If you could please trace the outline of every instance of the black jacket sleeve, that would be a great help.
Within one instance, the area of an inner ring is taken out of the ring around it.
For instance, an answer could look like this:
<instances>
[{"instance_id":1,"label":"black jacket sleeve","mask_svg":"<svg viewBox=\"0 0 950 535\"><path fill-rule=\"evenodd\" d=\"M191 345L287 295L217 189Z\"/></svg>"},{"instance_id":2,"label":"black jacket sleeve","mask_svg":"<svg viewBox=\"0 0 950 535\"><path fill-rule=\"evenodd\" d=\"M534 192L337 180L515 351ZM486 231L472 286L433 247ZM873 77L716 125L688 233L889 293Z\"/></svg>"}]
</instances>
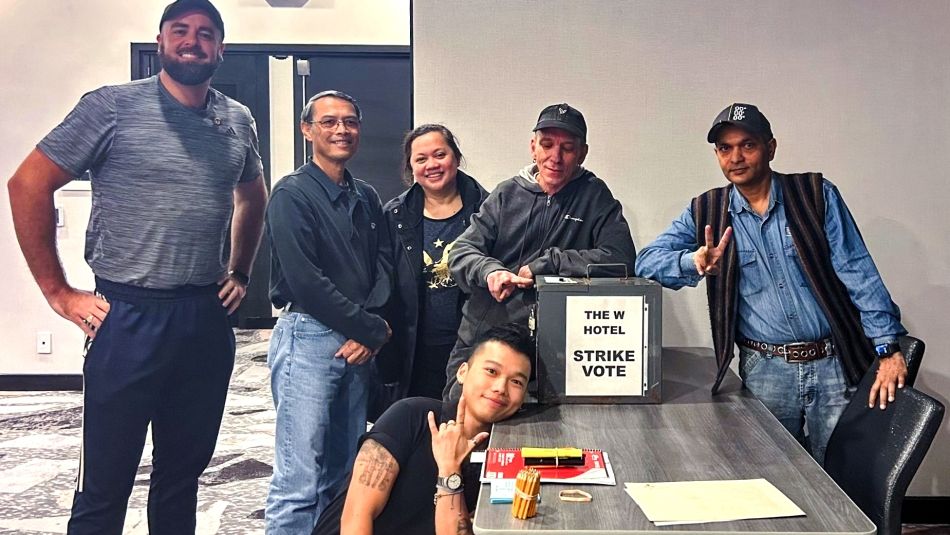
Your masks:
<instances>
[{"instance_id":1,"label":"black jacket sleeve","mask_svg":"<svg viewBox=\"0 0 950 535\"><path fill-rule=\"evenodd\" d=\"M457 240L449 259L449 267L454 279L463 292L471 294L475 287L487 288L486 278L491 272L507 269L501 261L490 256L488 252L492 250L498 235L498 224L501 207L501 194L496 191L488 196L482 204L478 213L474 214L470 225Z\"/></svg>"}]
</instances>

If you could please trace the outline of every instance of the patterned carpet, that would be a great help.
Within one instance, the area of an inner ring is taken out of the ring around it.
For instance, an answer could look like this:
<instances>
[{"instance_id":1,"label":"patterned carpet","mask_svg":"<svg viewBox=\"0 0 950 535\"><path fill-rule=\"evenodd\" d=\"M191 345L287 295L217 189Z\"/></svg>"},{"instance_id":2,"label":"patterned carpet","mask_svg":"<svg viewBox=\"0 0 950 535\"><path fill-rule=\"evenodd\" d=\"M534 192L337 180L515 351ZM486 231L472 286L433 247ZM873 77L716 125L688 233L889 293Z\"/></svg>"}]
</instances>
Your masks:
<instances>
[{"instance_id":1,"label":"patterned carpet","mask_svg":"<svg viewBox=\"0 0 950 535\"><path fill-rule=\"evenodd\" d=\"M81 394L77 392L0 392L0 534L65 534L78 464L80 442ZM198 534L240 534L263 533L263 511L273 456L274 414L270 393L266 355L270 331L237 330L238 351L224 418L214 458L201 478L198 499ZM124 534L148 534L145 510L151 461L149 443L146 447L130 500Z\"/></svg>"}]
</instances>

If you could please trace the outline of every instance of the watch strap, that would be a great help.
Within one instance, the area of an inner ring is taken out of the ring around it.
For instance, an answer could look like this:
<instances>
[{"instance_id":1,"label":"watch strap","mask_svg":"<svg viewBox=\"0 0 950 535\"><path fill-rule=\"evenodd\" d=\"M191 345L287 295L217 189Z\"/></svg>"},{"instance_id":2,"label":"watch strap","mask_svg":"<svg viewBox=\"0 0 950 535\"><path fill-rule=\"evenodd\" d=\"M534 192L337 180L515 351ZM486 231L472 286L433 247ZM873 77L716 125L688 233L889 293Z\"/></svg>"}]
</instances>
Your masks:
<instances>
[{"instance_id":1,"label":"watch strap","mask_svg":"<svg viewBox=\"0 0 950 535\"><path fill-rule=\"evenodd\" d=\"M237 270L231 270L227 273L229 277L239 282L244 286L248 286L250 282L250 277L245 273L241 271Z\"/></svg>"},{"instance_id":2,"label":"watch strap","mask_svg":"<svg viewBox=\"0 0 950 535\"><path fill-rule=\"evenodd\" d=\"M900 346L898 342L889 342L875 345L875 352L879 358L885 358L890 356L895 353L900 351Z\"/></svg>"}]
</instances>

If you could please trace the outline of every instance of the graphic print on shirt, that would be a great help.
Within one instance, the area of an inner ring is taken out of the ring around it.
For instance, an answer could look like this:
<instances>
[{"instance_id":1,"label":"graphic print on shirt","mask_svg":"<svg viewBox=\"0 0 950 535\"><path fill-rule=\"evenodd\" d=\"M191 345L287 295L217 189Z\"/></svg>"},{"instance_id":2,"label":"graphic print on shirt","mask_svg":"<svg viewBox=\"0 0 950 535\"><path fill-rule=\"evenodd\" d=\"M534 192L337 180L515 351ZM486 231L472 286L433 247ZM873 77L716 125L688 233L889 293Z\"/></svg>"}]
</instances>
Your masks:
<instances>
[{"instance_id":1,"label":"graphic print on shirt","mask_svg":"<svg viewBox=\"0 0 950 535\"><path fill-rule=\"evenodd\" d=\"M455 246L455 240L447 244L441 239L436 240L425 244L423 252L423 277L425 282L429 289L452 288L458 286L452 277L448 265L448 259L450 251Z\"/></svg>"}]
</instances>

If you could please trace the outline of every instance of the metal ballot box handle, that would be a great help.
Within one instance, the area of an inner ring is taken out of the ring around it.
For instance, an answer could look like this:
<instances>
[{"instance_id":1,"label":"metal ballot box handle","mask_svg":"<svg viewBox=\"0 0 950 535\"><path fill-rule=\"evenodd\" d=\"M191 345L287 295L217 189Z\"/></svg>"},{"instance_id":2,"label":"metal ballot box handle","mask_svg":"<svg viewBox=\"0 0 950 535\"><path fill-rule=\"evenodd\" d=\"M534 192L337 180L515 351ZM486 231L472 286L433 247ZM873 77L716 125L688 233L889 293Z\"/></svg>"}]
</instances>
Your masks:
<instances>
[{"instance_id":1,"label":"metal ballot box handle","mask_svg":"<svg viewBox=\"0 0 950 535\"><path fill-rule=\"evenodd\" d=\"M626 263L598 263L596 264L586 264L586 278L589 279L591 278L590 272L592 267L622 267L624 273L623 280L629 279L629 275Z\"/></svg>"}]
</instances>

